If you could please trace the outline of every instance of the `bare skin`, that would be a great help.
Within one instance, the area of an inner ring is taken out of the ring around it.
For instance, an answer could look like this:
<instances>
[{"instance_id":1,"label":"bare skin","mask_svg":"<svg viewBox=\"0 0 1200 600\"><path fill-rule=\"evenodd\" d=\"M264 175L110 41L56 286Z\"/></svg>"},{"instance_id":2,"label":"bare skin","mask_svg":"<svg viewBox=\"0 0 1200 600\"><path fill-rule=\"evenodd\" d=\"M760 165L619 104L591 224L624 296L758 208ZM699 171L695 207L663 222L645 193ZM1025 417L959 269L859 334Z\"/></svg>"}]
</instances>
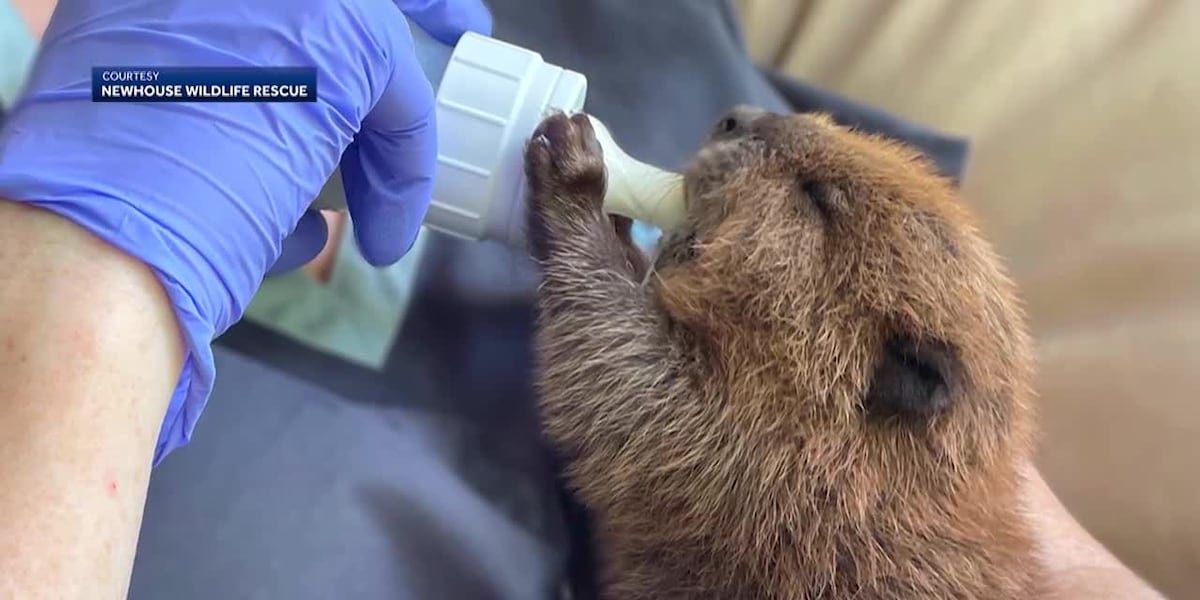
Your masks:
<instances>
[{"instance_id":1,"label":"bare skin","mask_svg":"<svg viewBox=\"0 0 1200 600\"><path fill-rule=\"evenodd\" d=\"M0 365L0 465L0 598L117 600L126 596L148 483L154 446L164 413L182 366L182 346L173 311L161 286L148 268L66 220L38 209L0 199Z\"/></svg>"},{"instance_id":2,"label":"bare skin","mask_svg":"<svg viewBox=\"0 0 1200 600\"><path fill-rule=\"evenodd\" d=\"M1026 481L1022 495L1035 531L1039 557L1045 568L1047 584L1042 597L1048 600L1165 600L1163 596L1125 566L1084 529L1061 503L1033 466L1029 465L1026 471Z\"/></svg>"},{"instance_id":3,"label":"bare skin","mask_svg":"<svg viewBox=\"0 0 1200 600\"><path fill-rule=\"evenodd\" d=\"M595 518L608 598L904 598L1155 597L1154 593L1085 535L1037 478L1026 477L1032 447L1031 354L1010 285L946 185L922 161L900 146L846 132L824 118L734 115L698 156L687 177L689 228L668 239L651 273L624 236L627 223L612 221L600 211L606 175L588 119L555 115L544 121L527 148L532 246L545 274L539 296L538 379L546 431L567 461L569 479Z\"/></svg>"},{"instance_id":4,"label":"bare skin","mask_svg":"<svg viewBox=\"0 0 1200 600\"><path fill-rule=\"evenodd\" d=\"M55 0L13 0L13 4L17 11L25 20L31 32L35 34L35 37L40 39L41 35L48 23L51 15L57 3Z\"/></svg>"}]
</instances>

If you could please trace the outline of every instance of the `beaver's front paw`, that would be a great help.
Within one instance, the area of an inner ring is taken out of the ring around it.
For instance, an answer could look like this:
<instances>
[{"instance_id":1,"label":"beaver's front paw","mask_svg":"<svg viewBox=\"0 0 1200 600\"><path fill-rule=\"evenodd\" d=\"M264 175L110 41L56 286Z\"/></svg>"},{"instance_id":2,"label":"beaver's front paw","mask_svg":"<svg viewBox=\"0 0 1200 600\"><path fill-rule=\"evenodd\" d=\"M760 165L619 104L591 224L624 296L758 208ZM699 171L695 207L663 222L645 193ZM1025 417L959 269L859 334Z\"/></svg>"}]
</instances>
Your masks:
<instances>
[{"instance_id":1,"label":"beaver's front paw","mask_svg":"<svg viewBox=\"0 0 1200 600\"><path fill-rule=\"evenodd\" d=\"M595 222L599 223L606 182L602 151L588 116L581 114L572 116L556 113L546 117L535 131L526 148L525 169L528 184L531 234L537 236L563 234L572 227L561 227Z\"/></svg>"},{"instance_id":2,"label":"beaver's front paw","mask_svg":"<svg viewBox=\"0 0 1200 600\"><path fill-rule=\"evenodd\" d=\"M545 208L555 208L545 204L556 202L572 205L560 208L577 208L595 211L600 210L606 184L606 177L602 151L589 118L583 114L568 116L560 112L546 117L534 132L526 150L526 173L535 201Z\"/></svg>"}]
</instances>

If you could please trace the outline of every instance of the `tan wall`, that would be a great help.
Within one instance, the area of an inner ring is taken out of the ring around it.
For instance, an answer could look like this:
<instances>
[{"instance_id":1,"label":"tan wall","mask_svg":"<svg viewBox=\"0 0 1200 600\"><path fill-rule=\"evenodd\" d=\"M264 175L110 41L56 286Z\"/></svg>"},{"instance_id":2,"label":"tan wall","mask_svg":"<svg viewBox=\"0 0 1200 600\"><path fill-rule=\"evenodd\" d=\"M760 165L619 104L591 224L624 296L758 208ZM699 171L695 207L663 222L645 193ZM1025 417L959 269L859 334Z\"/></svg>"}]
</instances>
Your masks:
<instances>
[{"instance_id":1,"label":"tan wall","mask_svg":"<svg viewBox=\"0 0 1200 600\"><path fill-rule=\"evenodd\" d=\"M1081 521L1114 552L1173 598L1200 598L1200 65L1200 1L1188 0L739 0L752 53L759 61L922 122L973 136L974 152L964 186L966 194L1021 285L1039 345L1043 430L1040 464L1047 479Z\"/></svg>"}]
</instances>

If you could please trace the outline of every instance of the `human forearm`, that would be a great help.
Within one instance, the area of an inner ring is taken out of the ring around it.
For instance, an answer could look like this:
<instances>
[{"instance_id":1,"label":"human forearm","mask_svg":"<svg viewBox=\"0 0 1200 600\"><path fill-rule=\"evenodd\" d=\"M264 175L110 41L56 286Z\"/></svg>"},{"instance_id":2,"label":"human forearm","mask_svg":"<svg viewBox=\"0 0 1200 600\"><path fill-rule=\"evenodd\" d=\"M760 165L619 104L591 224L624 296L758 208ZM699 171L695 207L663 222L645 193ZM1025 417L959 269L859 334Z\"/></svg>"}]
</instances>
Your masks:
<instances>
[{"instance_id":1,"label":"human forearm","mask_svg":"<svg viewBox=\"0 0 1200 600\"><path fill-rule=\"evenodd\" d=\"M0 363L5 367L0 373L0 598L123 598L126 592L157 434L182 365L182 345L172 308L151 270L59 216L0 200Z\"/></svg>"},{"instance_id":2,"label":"human forearm","mask_svg":"<svg viewBox=\"0 0 1200 600\"><path fill-rule=\"evenodd\" d=\"M1163 600L1161 595L1117 559L1083 528L1060 502L1040 475L1032 466L1026 472L1025 497L1047 576L1045 593L1040 597L1044 600Z\"/></svg>"}]
</instances>

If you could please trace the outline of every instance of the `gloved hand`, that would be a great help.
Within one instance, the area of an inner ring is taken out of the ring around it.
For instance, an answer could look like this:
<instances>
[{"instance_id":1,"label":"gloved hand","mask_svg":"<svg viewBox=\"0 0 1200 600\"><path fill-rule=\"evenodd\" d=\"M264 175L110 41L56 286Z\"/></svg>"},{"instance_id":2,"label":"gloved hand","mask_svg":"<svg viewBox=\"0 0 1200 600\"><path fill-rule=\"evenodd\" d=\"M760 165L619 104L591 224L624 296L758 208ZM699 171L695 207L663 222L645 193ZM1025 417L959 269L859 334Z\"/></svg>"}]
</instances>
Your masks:
<instances>
[{"instance_id":1,"label":"gloved hand","mask_svg":"<svg viewBox=\"0 0 1200 600\"><path fill-rule=\"evenodd\" d=\"M178 315L189 354L160 436L155 461L188 440L215 376L210 342L238 319L292 232L285 261L297 265L317 254L326 239L324 220L306 209L339 162L359 248L369 262L379 266L397 261L412 245L430 199L435 153L433 91L416 62L406 16L442 42L453 44L466 29L490 35L491 16L478 0L59 0L23 97L13 109L0 136L0 196L37 205L64 215L152 267L164 285ZM314 103L91 103L91 66L316 66L318 101Z\"/></svg>"}]
</instances>

